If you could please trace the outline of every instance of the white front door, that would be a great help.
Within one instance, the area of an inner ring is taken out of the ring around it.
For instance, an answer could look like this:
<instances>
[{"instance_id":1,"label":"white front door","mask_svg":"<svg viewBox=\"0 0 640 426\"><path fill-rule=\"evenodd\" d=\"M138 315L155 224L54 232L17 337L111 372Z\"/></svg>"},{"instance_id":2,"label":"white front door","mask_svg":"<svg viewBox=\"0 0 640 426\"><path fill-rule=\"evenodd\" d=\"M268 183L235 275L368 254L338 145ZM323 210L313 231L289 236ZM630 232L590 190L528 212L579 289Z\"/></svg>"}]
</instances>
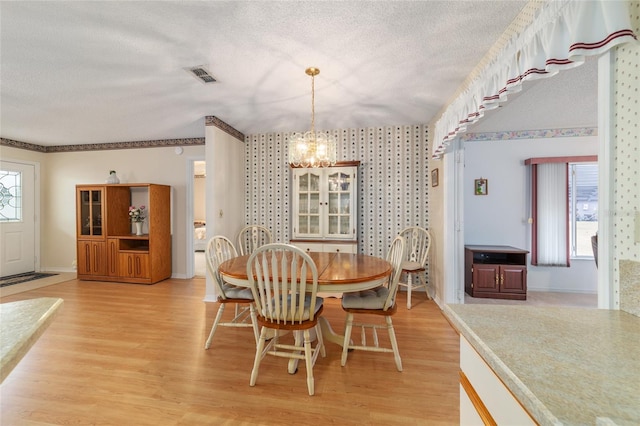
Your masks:
<instances>
[{"instance_id":1,"label":"white front door","mask_svg":"<svg viewBox=\"0 0 640 426\"><path fill-rule=\"evenodd\" d=\"M35 271L36 262L35 245L35 166L30 164L6 161L0 161L0 276L4 277L21 273Z\"/></svg>"}]
</instances>

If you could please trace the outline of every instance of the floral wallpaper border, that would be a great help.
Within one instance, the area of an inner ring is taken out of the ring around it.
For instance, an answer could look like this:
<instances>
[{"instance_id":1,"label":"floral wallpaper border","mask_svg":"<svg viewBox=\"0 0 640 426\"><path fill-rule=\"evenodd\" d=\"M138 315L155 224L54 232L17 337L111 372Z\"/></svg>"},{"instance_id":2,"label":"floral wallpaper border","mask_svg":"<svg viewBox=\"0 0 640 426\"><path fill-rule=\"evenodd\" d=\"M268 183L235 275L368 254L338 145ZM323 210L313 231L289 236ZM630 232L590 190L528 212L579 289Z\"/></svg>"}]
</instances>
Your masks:
<instances>
[{"instance_id":1,"label":"floral wallpaper border","mask_svg":"<svg viewBox=\"0 0 640 426\"><path fill-rule=\"evenodd\" d=\"M245 140L245 135L241 132L218 118L214 116L205 116L205 126L214 126L234 137L240 140Z\"/></svg>"},{"instance_id":2,"label":"floral wallpaper border","mask_svg":"<svg viewBox=\"0 0 640 426\"><path fill-rule=\"evenodd\" d=\"M137 141L127 142L118 142L94 144L70 145L45 146L23 142L2 138L0 138L0 146L6 146L45 153L66 152L92 151L107 150L133 149L140 148L150 148L174 146L205 145L205 138L168 139L164 140Z\"/></svg>"},{"instance_id":3,"label":"floral wallpaper border","mask_svg":"<svg viewBox=\"0 0 640 426\"><path fill-rule=\"evenodd\" d=\"M116 142L93 144L67 145L45 146L4 138L0 138L0 146L6 146L45 153L109 150L149 148L176 146L205 145L205 137L200 138L193 138L154 140L140 141ZM218 118L214 116L205 116L205 126L214 126L235 137L242 141L246 138L244 134Z\"/></svg>"},{"instance_id":4,"label":"floral wallpaper border","mask_svg":"<svg viewBox=\"0 0 640 426\"><path fill-rule=\"evenodd\" d=\"M568 137L597 136L597 128L567 128L563 129L546 129L536 130L514 131L493 132L479 133L467 133L460 136L461 141L465 142L472 141L489 141L502 140L525 139Z\"/></svg>"}]
</instances>

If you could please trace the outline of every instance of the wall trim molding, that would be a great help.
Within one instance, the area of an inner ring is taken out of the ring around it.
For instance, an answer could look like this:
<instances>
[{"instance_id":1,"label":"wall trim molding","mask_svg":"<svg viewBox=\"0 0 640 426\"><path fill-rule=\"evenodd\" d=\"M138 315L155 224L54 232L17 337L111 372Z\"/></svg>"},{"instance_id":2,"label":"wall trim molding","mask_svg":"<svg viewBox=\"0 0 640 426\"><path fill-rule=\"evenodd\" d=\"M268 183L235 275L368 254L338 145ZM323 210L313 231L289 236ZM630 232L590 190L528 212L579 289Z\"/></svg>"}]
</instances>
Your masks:
<instances>
[{"instance_id":1,"label":"wall trim molding","mask_svg":"<svg viewBox=\"0 0 640 426\"><path fill-rule=\"evenodd\" d=\"M175 146L205 145L205 138L199 138L172 139L160 140L119 142L92 144L68 145L45 146L3 138L0 138L0 146L5 146L45 153L90 151L132 149L151 148Z\"/></svg>"},{"instance_id":2,"label":"wall trim molding","mask_svg":"<svg viewBox=\"0 0 640 426\"><path fill-rule=\"evenodd\" d=\"M214 116L205 116L205 126L214 126L234 137L239 140L244 141L246 136L244 134L225 122Z\"/></svg>"},{"instance_id":3,"label":"wall trim molding","mask_svg":"<svg viewBox=\"0 0 640 426\"><path fill-rule=\"evenodd\" d=\"M572 128L550 129L531 130L511 131L476 133L466 133L460 136L460 140L464 142L477 141L513 140L516 139L536 139L545 138L568 137L573 137L598 136L597 127L586 127L584 128Z\"/></svg>"},{"instance_id":4,"label":"wall trim molding","mask_svg":"<svg viewBox=\"0 0 640 426\"><path fill-rule=\"evenodd\" d=\"M118 142L91 144L61 145L46 146L4 138L0 138L0 146L5 146L44 153L110 150L151 148L175 146L205 145L205 137L200 138L194 138L172 139L141 141ZM243 142L246 136L241 132L214 116L205 116L205 126L214 126Z\"/></svg>"}]
</instances>

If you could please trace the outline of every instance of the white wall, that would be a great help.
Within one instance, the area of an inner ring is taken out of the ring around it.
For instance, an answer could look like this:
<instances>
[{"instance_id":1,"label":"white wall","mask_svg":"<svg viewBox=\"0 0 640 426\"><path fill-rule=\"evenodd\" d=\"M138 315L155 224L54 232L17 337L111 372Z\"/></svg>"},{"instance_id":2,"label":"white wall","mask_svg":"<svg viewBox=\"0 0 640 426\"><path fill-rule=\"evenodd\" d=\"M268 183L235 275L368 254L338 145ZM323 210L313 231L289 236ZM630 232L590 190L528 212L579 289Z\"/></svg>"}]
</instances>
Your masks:
<instances>
[{"instance_id":1,"label":"white wall","mask_svg":"<svg viewBox=\"0 0 640 426\"><path fill-rule=\"evenodd\" d=\"M531 251L530 237L531 229L527 221L530 216L530 193L529 170L524 164L526 158L580 155L598 155L598 143L597 136L591 137L576 137L529 139L490 141L471 141L465 143L464 196L464 244L481 245L507 245ZM597 273L595 262L590 260L572 260L570 268L528 266L528 289L534 291L551 291L597 293ZM488 179L488 196L474 196L474 180L480 178Z\"/></svg>"},{"instance_id":2,"label":"white wall","mask_svg":"<svg viewBox=\"0 0 640 426\"><path fill-rule=\"evenodd\" d=\"M104 183L109 174L109 170L115 170L122 183L153 183L171 185L172 192L172 276L182 278L186 276L186 258L183 254L186 249L186 179L187 157L203 156L205 148L202 144L198 146L185 146L183 155L176 155L173 147L50 153L45 154L9 147L2 147L2 157L33 161L41 163L41 270L58 271L74 271L73 263L76 259L75 185L80 184Z\"/></svg>"},{"instance_id":3,"label":"white wall","mask_svg":"<svg viewBox=\"0 0 640 426\"><path fill-rule=\"evenodd\" d=\"M235 238L237 234L244 225L245 213L244 195L245 171L244 157L245 143L214 126L207 126L205 129L206 157L206 198L207 202L206 211L207 240L216 235L221 235L225 236L235 243ZM216 301L216 296L212 279L207 275L205 301Z\"/></svg>"}]
</instances>

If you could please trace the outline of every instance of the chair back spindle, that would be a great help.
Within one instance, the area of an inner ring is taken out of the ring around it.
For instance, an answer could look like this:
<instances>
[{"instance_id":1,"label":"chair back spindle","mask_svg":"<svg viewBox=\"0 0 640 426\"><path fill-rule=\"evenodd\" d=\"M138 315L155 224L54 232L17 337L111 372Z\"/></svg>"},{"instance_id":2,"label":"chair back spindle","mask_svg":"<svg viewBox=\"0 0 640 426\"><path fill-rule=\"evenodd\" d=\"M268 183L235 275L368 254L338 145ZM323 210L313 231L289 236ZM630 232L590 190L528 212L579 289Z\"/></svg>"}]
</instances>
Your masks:
<instances>
[{"instance_id":1,"label":"chair back spindle","mask_svg":"<svg viewBox=\"0 0 640 426\"><path fill-rule=\"evenodd\" d=\"M250 255L258 248L266 244L269 244L273 242L271 232L266 227L259 225L250 225L243 228L239 233L237 239L237 245L240 255Z\"/></svg>"},{"instance_id":2,"label":"chair back spindle","mask_svg":"<svg viewBox=\"0 0 640 426\"><path fill-rule=\"evenodd\" d=\"M205 253L207 270L209 274L212 278L218 294L220 298L225 299L227 298L223 284L223 281L218 270L219 265L225 261L238 256L237 252L231 241L223 236L219 235L211 238L208 243Z\"/></svg>"}]
</instances>

